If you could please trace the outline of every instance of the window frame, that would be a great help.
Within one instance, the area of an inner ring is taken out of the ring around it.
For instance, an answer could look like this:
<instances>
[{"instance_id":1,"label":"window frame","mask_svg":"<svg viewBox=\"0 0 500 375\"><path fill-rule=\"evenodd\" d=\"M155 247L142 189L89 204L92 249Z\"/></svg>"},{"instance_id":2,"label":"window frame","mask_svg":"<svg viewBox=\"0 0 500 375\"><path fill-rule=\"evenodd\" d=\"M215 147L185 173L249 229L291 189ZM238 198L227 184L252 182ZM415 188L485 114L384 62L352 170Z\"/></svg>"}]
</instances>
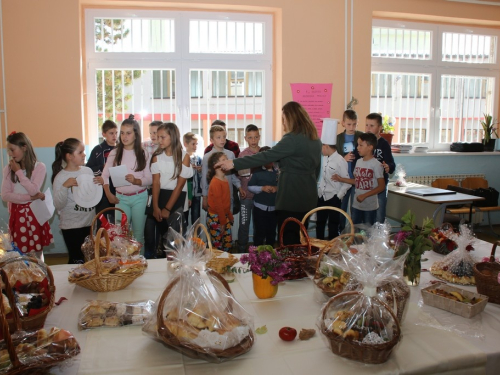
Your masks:
<instances>
[{"instance_id":1,"label":"window frame","mask_svg":"<svg viewBox=\"0 0 500 375\"><path fill-rule=\"evenodd\" d=\"M264 96L262 116L263 131L261 135L262 144L272 142L273 128L265 125L273 122L273 86L265 82L273 82L273 16L269 14L253 14L230 12L217 12L152 10L108 9L86 8L84 17L85 35L84 45L85 53L86 81L87 127L88 143L92 147L97 144L100 134L95 120L97 116L96 95L94 88L95 71L103 69L164 70L170 69L175 70L176 82L175 94L176 106L175 110L176 122L182 135L191 130L190 95L190 82L189 73L190 69L202 70L206 69L217 70L257 70L265 72L262 81L262 96ZM174 52L95 52L94 21L95 17L116 19L136 17L140 18L157 19L165 18L174 19L175 41L175 47ZM264 22L263 54L189 53L189 23L190 19L195 19L254 22ZM240 128L233 127L236 131Z\"/></svg>"},{"instance_id":2,"label":"window frame","mask_svg":"<svg viewBox=\"0 0 500 375\"><path fill-rule=\"evenodd\" d=\"M428 146L430 150L449 150L450 143L439 143L439 125L441 110L439 103L442 75L457 75L470 76L491 77L495 79L495 86L493 91L494 99L491 104L491 114L497 119L500 81L500 30L462 25L446 25L421 22L413 22L401 20L385 20L373 18L371 27L408 28L419 30L431 31L431 60L406 59L394 57L389 58L377 57L372 56L370 78L374 72L384 73L431 74L429 123L428 130L428 143L418 143L418 145ZM496 56L496 63L485 63L477 64L449 61L442 61L442 36L444 32L463 33L476 33L482 35L493 35L497 37ZM370 87L370 99L372 99L372 91Z\"/></svg>"}]
</instances>

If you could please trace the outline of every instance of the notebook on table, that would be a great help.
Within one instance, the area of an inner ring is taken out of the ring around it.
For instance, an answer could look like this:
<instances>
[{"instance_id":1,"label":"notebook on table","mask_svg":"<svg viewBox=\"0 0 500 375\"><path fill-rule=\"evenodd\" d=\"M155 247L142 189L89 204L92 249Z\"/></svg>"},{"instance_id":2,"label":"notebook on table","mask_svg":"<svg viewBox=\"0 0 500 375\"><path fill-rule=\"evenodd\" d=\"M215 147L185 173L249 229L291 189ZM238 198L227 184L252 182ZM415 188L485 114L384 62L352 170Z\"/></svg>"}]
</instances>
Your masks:
<instances>
[{"instance_id":1,"label":"notebook on table","mask_svg":"<svg viewBox=\"0 0 500 375\"><path fill-rule=\"evenodd\" d=\"M420 196L430 196L443 195L456 194L456 192L454 191L436 188L430 187L428 188L420 188L410 189L406 190L406 194L407 193Z\"/></svg>"}]
</instances>

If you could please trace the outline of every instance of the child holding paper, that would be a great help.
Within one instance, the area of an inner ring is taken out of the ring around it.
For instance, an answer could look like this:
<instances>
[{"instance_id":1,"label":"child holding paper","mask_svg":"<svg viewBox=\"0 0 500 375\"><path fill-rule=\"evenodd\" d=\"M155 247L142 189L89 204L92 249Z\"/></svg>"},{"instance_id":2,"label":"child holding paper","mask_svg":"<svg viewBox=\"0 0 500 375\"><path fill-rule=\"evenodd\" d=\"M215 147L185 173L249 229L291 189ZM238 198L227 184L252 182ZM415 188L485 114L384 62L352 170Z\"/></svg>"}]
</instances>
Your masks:
<instances>
[{"instance_id":1,"label":"child holding paper","mask_svg":"<svg viewBox=\"0 0 500 375\"><path fill-rule=\"evenodd\" d=\"M132 114L129 118L123 121L120 128L120 141L115 149L109 155L102 176L104 180L104 184L103 188L110 203L123 210L132 226L134 238L143 245L144 241L144 229L146 217L145 212L148 196L146 187L152 184L152 177L150 167L150 156L143 148L141 142L141 135L139 123L135 120ZM113 180L116 190L116 195L112 194L109 187L110 168L124 165L127 170L125 177L126 183L120 184ZM119 211L115 216L118 223L121 219L121 214Z\"/></svg>"},{"instance_id":2,"label":"child holding paper","mask_svg":"<svg viewBox=\"0 0 500 375\"><path fill-rule=\"evenodd\" d=\"M30 208L31 202L38 199L45 200L45 195L40 190L46 175L46 168L43 163L38 162L30 139L23 133L12 132L7 138L7 150L10 160L3 170L3 178L1 190L2 200L8 202L9 214L9 231L16 246L24 253L31 253L43 261L43 248L54 242L49 223L39 224Z\"/></svg>"}]
</instances>

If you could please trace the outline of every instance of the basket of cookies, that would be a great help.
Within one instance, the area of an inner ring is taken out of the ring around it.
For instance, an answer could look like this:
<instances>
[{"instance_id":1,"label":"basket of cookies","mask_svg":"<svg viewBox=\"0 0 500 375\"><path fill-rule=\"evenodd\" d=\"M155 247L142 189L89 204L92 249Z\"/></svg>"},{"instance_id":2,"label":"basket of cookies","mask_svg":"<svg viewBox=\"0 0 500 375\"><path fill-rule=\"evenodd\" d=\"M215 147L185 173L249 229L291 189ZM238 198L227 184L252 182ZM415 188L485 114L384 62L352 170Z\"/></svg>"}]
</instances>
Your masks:
<instances>
[{"instance_id":1,"label":"basket of cookies","mask_svg":"<svg viewBox=\"0 0 500 375\"><path fill-rule=\"evenodd\" d=\"M365 292L353 291L342 293L330 299L322 310L318 326L333 353L342 357L369 364L379 364L387 361L394 347L399 341L401 337L401 329L397 318L392 311L390 307L373 294L364 295Z\"/></svg>"},{"instance_id":2,"label":"basket of cookies","mask_svg":"<svg viewBox=\"0 0 500 375\"><path fill-rule=\"evenodd\" d=\"M0 340L0 374L16 375L25 374L46 374L48 370L77 355L81 351L78 343L74 337L70 332L54 327L48 331L43 329L28 331L18 331L12 335L9 331L9 325L6 318L3 304L0 304L0 325L4 339Z\"/></svg>"},{"instance_id":3,"label":"basket of cookies","mask_svg":"<svg viewBox=\"0 0 500 375\"><path fill-rule=\"evenodd\" d=\"M68 278L69 282L97 292L106 292L120 290L130 285L133 281L144 273L147 267L147 262L145 258L139 255L126 257L112 256L109 236L104 228L100 228L97 233L94 246L95 258L70 271ZM105 257L100 256L100 248L101 238L104 238L106 245L107 253Z\"/></svg>"},{"instance_id":4,"label":"basket of cookies","mask_svg":"<svg viewBox=\"0 0 500 375\"><path fill-rule=\"evenodd\" d=\"M124 211L117 207L109 207L99 212L92 221L90 228L90 234L86 238L81 248L84 255L85 261L89 261L95 258L95 245L96 239L94 233L96 229L96 226L98 219L101 223L101 228L104 228L108 234L110 241L110 254L113 256L118 256L122 257L139 255L142 247L142 244L134 240L130 235L128 228L128 222L127 217ZM121 212L121 219L120 224L113 224L108 221L105 214L111 211L116 211ZM106 244L104 238L101 238L99 252L100 256L102 257L107 255L108 246Z\"/></svg>"},{"instance_id":5,"label":"basket of cookies","mask_svg":"<svg viewBox=\"0 0 500 375\"><path fill-rule=\"evenodd\" d=\"M293 280L308 277L306 276L314 274L319 253L319 248L311 246L306 228L300 221L292 217L288 217L283 223L280 229L279 238L279 247L275 249L282 254L286 258L283 260L290 264L291 271L285 275L285 280ZM305 239L305 244L300 244L284 245L283 240L284 230L287 224L292 222L297 223L300 228L301 233Z\"/></svg>"},{"instance_id":6,"label":"basket of cookies","mask_svg":"<svg viewBox=\"0 0 500 375\"><path fill-rule=\"evenodd\" d=\"M216 272L205 266L211 255L207 252L193 251L193 243L192 238L185 239L170 227L167 235L173 239L167 242L175 246L175 250L172 255L177 265L174 269L168 284L155 305L156 310L143 327L143 331L161 340L169 348L177 351L189 357L217 363L232 359L249 351L254 343L253 324L251 317L235 299L227 282Z\"/></svg>"},{"instance_id":7,"label":"basket of cookies","mask_svg":"<svg viewBox=\"0 0 500 375\"><path fill-rule=\"evenodd\" d=\"M394 311L393 306L389 306L384 300L383 293L379 288L392 281L392 279L402 274L402 267L400 263L404 262L404 256L394 260L394 255L384 249L377 251L376 238L364 249L356 253L341 251L341 256L347 270L356 281L358 289L351 291L345 291L331 298L322 309L318 322L318 326L333 353L349 359L371 364L377 364L387 361L394 347L399 341L401 337L400 320Z\"/></svg>"},{"instance_id":8,"label":"basket of cookies","mask_svg":"<svg viewBox=\"0 0 500 375\"><path fill-rule=\"evenodd\" d=\"M44 263L34 257L28 256L16 256L4 257L0 265L2 277L3 290L2 297L5 304L5 308L6 318L12 332L19 329L26 330L30 330L42 328L48 314L51 310L54 304L55 294L55 287L53 275L49 267ZM16 322L20 323L16 328Z\"/></svg>"},{"instance_id":9,"label":"basket of cookies","mask_svg":"<svg viewBox=\"0 0 500 375\"><path fill-rule=\"evenodd\" d=\"M475 258L468 249L471 249L476 239L470 227L464 224L460 224L460 233L450 233L448 237L457 244L457 249L453 251L442 259L434 263L430 269L430 273L435 277L444 281L462 285L475 285L474 266L477 262Z\"/></svg>"}]
</instances>

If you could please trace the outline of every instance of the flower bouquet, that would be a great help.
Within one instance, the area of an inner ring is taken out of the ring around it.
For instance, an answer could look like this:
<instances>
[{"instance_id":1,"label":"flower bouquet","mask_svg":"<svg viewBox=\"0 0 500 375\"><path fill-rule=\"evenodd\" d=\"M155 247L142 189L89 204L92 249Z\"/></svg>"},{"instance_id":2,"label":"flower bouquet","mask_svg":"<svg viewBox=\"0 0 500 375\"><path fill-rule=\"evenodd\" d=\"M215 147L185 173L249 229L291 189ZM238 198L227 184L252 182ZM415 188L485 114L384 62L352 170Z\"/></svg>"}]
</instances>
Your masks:
<instances>
[{"instance_id":1,"label":"flower bouquet","mask_svg":"<svg viewBox=\"0 0 500 375\"><path fill-rule=\"evenodd\" d=\"M286 261L284 255L269 245L262 245L257 247L253 246L249 247L249 254L245 254L241 256L240 261L243 264L248 264L252 272L253 286L254 291L257 297L262 299L275 297L279 283L285 280L284 276L290 272L290 263Z\"/></svg>"},{"instance_id":2,"label":"flower bouquet","mask_svg":"<svg viewBox=\"0 0 500 375\"><path fill-rule=\"evenodd\" d=\"M404 270L403 274L406 280L408 285L414 286L419 285L421 269L421 259L423 252L433 249L432 242L429 237L434 227L434 223L432 219L424 218L422 227L415 226L415 215L409 210L402 218L402 228L394 237L395 244L406 243L409 248L408 256L405 262Z\"/></svg>"}]
</instances>

